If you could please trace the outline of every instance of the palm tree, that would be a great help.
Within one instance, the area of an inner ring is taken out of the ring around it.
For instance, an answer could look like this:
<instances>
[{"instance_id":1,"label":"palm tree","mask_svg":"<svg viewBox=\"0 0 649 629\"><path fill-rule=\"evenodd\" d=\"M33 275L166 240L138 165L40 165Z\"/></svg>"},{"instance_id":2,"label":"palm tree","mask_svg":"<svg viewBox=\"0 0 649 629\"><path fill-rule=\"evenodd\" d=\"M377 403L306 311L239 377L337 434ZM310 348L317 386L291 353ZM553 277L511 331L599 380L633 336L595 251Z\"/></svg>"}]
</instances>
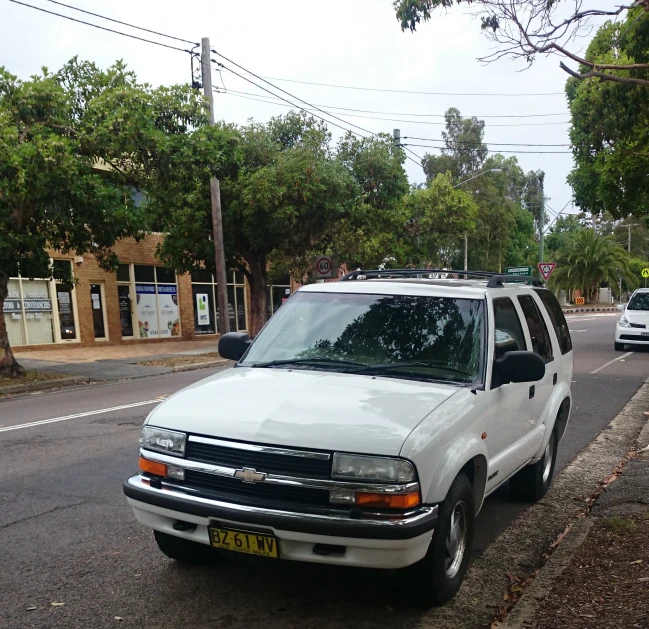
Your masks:
<instances>
[{"instance_id":1,"label":"palm tree","mask_svg":"<svg viewBox=\"0 0 649 629\"><path fill-rule=\"evenodd\" d=\"M557 258L557 267L552 277L551 284L553 288L566 290L579 289L589 303L598 288L604 283L615 288L620 277L629 284L634 284L636 280L629 266L629 258L627 252L610 237L596 233L593 229L582 229L574 233L559 251Z\"/></svg>"}]
</instances>

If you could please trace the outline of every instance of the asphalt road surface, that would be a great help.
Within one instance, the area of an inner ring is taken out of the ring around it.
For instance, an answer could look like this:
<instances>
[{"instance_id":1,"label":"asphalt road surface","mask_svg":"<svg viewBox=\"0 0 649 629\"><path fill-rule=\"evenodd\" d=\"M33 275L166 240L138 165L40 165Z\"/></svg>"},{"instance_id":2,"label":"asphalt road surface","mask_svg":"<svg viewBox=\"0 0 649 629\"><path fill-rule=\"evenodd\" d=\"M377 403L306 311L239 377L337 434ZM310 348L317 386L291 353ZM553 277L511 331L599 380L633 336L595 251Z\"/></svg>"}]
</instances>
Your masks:
<instances>
[{"instance_id":1,"label":"asphalt road surface","mask_svg":"<svg viewBox=\"0 0 649 629\"><path fill-rule=\"evenodd\" d=\"M202 371L72 389L0 400L0 627L12 629L53 627L99 629L106 627L171 628L261 628L413 627L422 614L411 606L400 573L349 569L223 555L214 565L189 568L175 564L160 554L149 531L137 525L122 493L122 481L137 469L137 437L144 418L160 398L212 373ZM574 405L570 423L557 458L561 469L612 420L648 375L649 352L620 353L613 350L614 315L583 315L569 318L575 350ZM511 500L507 486L488 499L479 518L476 557L526 506Z\"/></svg>"}]
</instances>

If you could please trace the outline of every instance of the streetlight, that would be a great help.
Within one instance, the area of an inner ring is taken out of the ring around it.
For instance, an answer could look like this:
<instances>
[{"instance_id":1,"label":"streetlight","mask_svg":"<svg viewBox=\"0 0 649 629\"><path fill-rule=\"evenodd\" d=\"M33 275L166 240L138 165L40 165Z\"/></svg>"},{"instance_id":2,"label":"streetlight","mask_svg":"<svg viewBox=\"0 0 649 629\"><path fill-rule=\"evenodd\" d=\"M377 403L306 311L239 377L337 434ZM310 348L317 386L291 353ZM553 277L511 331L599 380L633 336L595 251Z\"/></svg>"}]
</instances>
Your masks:
<instances>
[{"instance_id":1,"label":"streetlight","mask_svg":"<svg viewBox=\"0 0 649 629\"><path fill-rule=\"evenodd\" d=\"M483 175L491 172L498 173L502 172L502 169L497 168L493 168L484 171L475 176L468 179L457 184L452 187L456 188L479 177ZM466 271L468 268L468 236L465 232L464 237L464 270Z\"/></svg>"}]
</instances>

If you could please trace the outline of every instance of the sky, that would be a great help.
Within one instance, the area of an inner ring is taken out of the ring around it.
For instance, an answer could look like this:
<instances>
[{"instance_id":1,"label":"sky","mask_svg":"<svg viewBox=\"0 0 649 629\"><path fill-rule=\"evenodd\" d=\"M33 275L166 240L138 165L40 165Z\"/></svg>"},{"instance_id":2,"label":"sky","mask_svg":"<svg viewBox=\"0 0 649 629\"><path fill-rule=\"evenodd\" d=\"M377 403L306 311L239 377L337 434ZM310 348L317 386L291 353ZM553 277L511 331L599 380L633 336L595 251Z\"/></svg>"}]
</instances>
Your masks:
<instances>
[{"instance_id":1,"label":"sky","mask_svg":"<svg viewBox=\"0 0 649 629\"><path fill-rule=\"evenodd\" d=\"M476 60L494 49L481 32L477 16L463 5L436 15L432 21L420 26L416 33L402 32L390 0L328 0L322 3L299 0L194 0L190 3L167 0L113 0L109 3L86 0L64 0L66 4L193 42L209 36L212 47L231 61L223 64L240 73L234 62L292 94L279 94L296 103L296 97L325 109L334 107L388 113L357 113L338 109L331 122L363 134L355 125L372 133L391 133L397 127L412 152L405 165L411 183L423 182L425 177L416 157L428 152L438 155L441 137L444 111L456 106L463 116L476 116L486 121L486 143L551 144L565 145L556 147L489 146L490 150L514 151L523 170L545 170L549 217L573 211L571 189L565 180L573 165L568 136L570 118L564 91L567 76L559 67L559 57L538 58L529 70L524 63L505 59L485 66ZM189 53L146 43L54 16L5 0L0 0L0 64L23 79L45 67L55 70L75 55L104 67L123 59L142 81L155 85L189 82L191 73ZM245 124L250 118L261 123L291 108L277 103L262 102L233 92L245 92L268 101L272 97L228 71L214 72L213 84L224 92L215 95L215 116L230 123ZM188 44L133 29L78 12L47 0L24 0L28 4L133 35L187 49ZM287 79L352 87L435 93L420 94L318 86L275 79ZM330 125L335 140L344 132ZM279 90L253 79L277 94ZM559 151L542 154L522 151Z\"/></svg>"}]
</instances>

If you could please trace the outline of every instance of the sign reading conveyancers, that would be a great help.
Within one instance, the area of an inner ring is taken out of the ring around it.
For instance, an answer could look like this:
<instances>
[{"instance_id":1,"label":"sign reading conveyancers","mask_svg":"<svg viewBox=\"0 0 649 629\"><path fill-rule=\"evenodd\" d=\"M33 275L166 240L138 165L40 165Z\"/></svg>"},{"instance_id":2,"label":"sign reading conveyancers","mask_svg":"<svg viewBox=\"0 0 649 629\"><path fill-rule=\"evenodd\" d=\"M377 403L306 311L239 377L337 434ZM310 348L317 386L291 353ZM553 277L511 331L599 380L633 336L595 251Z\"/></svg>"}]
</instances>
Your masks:
<instances>
[{"instance_id":1,"label":"sign reading conveyancers","mask_svg":"<svg viewBox=\"0 0 649 629\"><path fill-rule=\"evenodd\" d=\"M137 304L136 311L138 319L139 334L140 338L158 338L159 336L155 286L154 284L136 284L136 294Z\"/></svg>"}]
</instances>

